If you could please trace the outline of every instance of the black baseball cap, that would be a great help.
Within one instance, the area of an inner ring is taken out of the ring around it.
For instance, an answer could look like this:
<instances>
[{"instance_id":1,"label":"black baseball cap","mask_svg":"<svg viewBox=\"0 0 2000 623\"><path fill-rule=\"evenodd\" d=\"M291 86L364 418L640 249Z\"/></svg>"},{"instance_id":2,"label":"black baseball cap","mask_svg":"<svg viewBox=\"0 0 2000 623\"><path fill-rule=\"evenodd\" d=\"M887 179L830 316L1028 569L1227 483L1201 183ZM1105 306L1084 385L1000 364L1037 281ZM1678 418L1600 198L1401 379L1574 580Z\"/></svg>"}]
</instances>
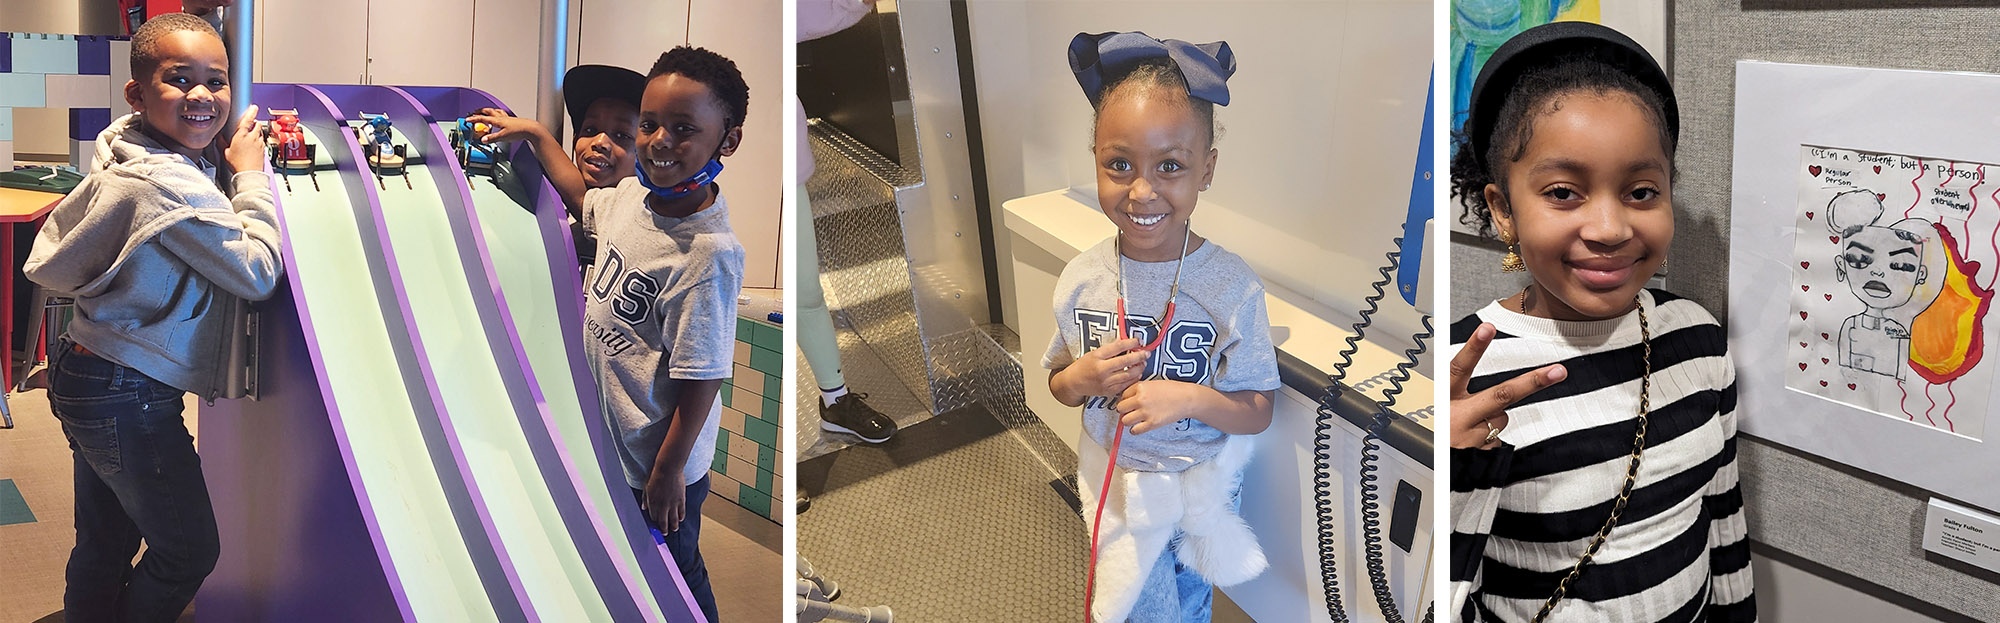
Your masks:
<instances>
[{"instance_id":1,"label":"black baseball cap","mask_svg":"<svg viewBox=\"0 0 2000 623\"><path fill-rule=\"evenodd\" d=\"M1475 158L1482 164L1491 142L1495 124L1505 98L1522 75L1528 71L1561 59L1588 58L1604 62L1633 76L1642 84L1656 91L1661 100L1669 136L1678 141L1678 110L1670 79L1651 55L1639 44L1616 30L1595 23L1566 21L1546 24L1526 30L1508 40L1488 58L1473 86L1465 128Z\"/></svg>"},{"instance_id":2,"label":"black baseball cap","mask_svg":"<svg viewBox=\"0 0 2000 623\"><path fill-rule=\"evenodd\" d=\"M639 109L646 82L644 75L625 68L606 65L581 65L569 69L565 74L563 84L563 96L572 127L572 141L580 132L580 126L591 104L599 99L608 97L629 102L635 110Z\"/></svg>"}]
</instances>

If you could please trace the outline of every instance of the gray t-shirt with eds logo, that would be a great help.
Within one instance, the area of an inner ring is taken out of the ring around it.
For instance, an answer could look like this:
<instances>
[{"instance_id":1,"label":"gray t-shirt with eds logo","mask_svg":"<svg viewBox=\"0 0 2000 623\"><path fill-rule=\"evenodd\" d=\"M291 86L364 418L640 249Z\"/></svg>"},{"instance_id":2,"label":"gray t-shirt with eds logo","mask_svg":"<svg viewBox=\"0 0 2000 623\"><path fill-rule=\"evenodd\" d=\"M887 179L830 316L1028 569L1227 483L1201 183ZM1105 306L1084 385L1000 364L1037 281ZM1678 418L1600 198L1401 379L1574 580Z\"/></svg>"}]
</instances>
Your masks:
<instances>
[{"instance_id":1,"label":"gray t-shirt with eds logo","mask_svg":"<svg viewBox=\"0 0 2000 623\"><path fill-rule=\"evenodd\" d=\"M1276 390L1280 383L1265 304L1265 289L1255 272L1238 256L1209 241L1187 255L1182 271L1176 309L1166 336L1147 361L1144 379L1164 379L1208 385L1221 392ZM1118 256L1113 238L1078 254L1065 268L1056 285L1053 306L1058 329L1041 364L1050 371L1064 367L1113 338L1117 330L1118 270L1122 262L1126 289L1127 328L1131 335L1149 343L1159 334L1158 323L1173 281L1176 261L1140 262ZM1227 434L1190 417L1174 424L1123 438L1117 464L1136 471L1179 472L1212 458L1223 448ZM1090 397L1083 407L1084 431L1099 445L1109 449L1118 417L1115 397Z\"/></svg>"},{"instance_id":2,"label":"gray t-shirt with eds logo","mask_svg":"<svg viewBox=\"0 0 2000 623\"><path fill-rule=\"evenodd\" d=\"M681 384L664 381L728 379L732 374L737 302L742 282L744 250L732 233L726 201L719 193L711 207L684 218L661 217L645 206L646 189L630 177L614 187L587 191L582 206L582 226L600 239L594 268L585 282L585 315L586 349L601 390L604 414L618 440L617 449L629 486L643 488L668 431ZM714 459L721 401L716 398L681 474L690 485L704 476Z\"/></svg>"}]
</instances>

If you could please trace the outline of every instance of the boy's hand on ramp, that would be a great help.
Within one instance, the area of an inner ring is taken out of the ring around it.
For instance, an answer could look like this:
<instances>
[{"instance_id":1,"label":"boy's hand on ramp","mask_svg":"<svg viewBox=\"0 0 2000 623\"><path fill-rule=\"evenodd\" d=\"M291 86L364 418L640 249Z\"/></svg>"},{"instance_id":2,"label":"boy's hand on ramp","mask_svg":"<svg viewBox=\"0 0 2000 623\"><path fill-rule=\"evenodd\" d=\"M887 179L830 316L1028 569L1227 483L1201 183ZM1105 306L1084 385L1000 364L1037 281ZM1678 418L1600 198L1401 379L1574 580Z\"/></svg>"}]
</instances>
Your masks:
<instances>
[{"instance_id":1,"label":"boy's hand on ramp","mask_svg":"<svg viewBox=\"0 0 2000 623\"><path fill-rule=\"evenodd\" d=\"M234 172L253 171L262 171L266 154L266 142L259 128L257 117L259 109L256 105L250 105L231 133L224 149L224 157Z\"/></svg>"},{"instance_id":2,"label":"boy's hand on ramp","mask_svg":"<svg viewBox=\"0 0 2000 623\"><path fill-rule=\"evenodd\" d=\"M467 117L467 121L473 123L484 123L490 127L482 141L489 144L516 142L536 138L538 133L547 133L546 129L534 120L515 117L502 110L491 108L481 108L475 115Z\"/></svg>"}]
</instances>

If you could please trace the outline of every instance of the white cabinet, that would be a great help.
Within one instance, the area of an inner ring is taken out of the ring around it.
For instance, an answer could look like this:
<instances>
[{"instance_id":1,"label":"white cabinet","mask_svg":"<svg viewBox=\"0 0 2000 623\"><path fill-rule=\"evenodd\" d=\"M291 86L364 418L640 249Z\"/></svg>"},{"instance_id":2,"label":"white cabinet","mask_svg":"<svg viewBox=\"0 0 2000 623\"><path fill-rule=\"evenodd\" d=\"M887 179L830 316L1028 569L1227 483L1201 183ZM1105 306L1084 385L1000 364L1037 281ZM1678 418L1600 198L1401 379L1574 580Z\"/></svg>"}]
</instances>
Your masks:
<instances>
[{"instance_id":1,"label":"white cabinet","mask_svg":"<svg viewBox=\"0 0 2000 623\"><path fill-rule=\"evenodd\" d=\"M367 17L367 45L368 83L403 86L469 86L472 74L474 0L371 0ZM537 44L531 39L525 43L532 48ZM532 73L530 66L520 70Z\"/></svg>"},{"instance_id":2,"label":"white cabinet","mask_svg":"<svg viewBox=\"0 0 2000 623\"><path fill-rule=\"evenodd\" d=\"M262 82L330 84L375 84L409 86L469 86L490 92L524 116L534 116L537 63L539 58L540 0L321 0L314 2L258 2L257 79Z\"/></svg>"},{"instance_id":3,"label":"white cabinet","mask_svg":"<svg viewBox=\"0 0 2000 623\"><path fill-rule=\"evenodd\" d=\"M469 85L494 95L522 116L536 118L536 96L538 75L545 58L539 51L542 9L540 0L477 0L473 10Z\"/></svg>"},{"instance_id":4,"label":"white cabinet","mask_svg":"<svg viewBox=\"0 0 2000 623\"><path fill-rule=\"evenodd\" d=\"M357 84L365 79L369 0L319 0L314 2L258 2L254 10L257 29L254 45L256 50L255 67L256 81L263 82L334 84Z\"/></svg>"}]
</instances>

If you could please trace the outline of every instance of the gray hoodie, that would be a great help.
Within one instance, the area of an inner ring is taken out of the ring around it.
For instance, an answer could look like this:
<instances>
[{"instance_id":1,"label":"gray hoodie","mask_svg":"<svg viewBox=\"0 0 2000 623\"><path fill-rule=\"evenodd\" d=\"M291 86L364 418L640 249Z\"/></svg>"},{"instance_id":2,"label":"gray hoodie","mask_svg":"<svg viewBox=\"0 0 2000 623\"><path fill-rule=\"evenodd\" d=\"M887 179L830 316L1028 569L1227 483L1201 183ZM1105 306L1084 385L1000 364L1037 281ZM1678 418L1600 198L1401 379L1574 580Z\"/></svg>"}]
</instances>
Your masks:
<instances>
[{"instance_id":1,"label":"gray hoodie","mask_svg":"<svg viewBox=\"0 0 2000 623\"><path fill-rule=\"evenodd\" d=\"M262 171L237 172L223 186L187 157L174 153L140 130L137 113L117 119L99 136L89 175L49 215L24 266L26 277L46 288L75 297L77 314L68 329L72 339L100 357L138 370L163 383L212 399L222 392L231 310L239 309L238 300L260 301L273 295L282 273L281 242L270 176ZM208 160L221 161L219 152L211 148Z\"/></svg>"}]
</instances>

